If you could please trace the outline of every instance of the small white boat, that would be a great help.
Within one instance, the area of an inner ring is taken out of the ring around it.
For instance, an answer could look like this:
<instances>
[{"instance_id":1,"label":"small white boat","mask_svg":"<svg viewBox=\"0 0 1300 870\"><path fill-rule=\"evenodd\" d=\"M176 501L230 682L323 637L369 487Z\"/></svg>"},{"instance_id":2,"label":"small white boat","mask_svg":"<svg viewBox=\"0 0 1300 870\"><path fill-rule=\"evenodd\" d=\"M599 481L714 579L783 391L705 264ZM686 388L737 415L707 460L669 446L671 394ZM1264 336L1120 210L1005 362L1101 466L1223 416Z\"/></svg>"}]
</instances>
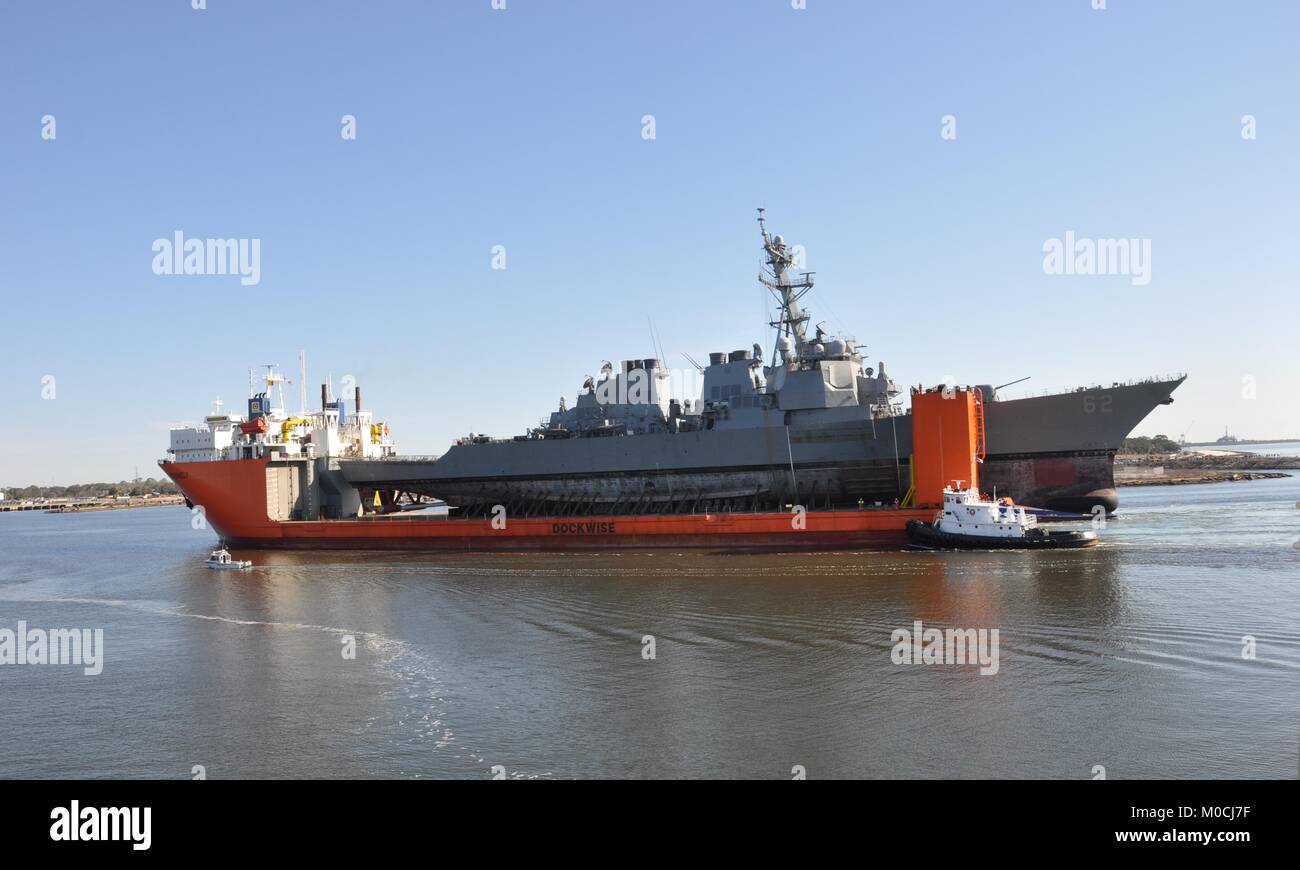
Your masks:
<instances>
[{"instance_id":1,"label":"small white boat","mask_svg":"<svg viewBox=\"0 0 1300 870\"><path fill-rule=\"evenodd\" d=\"M1094 531L1046 531L1038 526L1036 517L1008 499L989 501L982 498L976 487L963 490L945 487L943 509L931 524L915 520L907 523L907 532L913 548L922 549L1042 549L1093 547L1099 541Z\"/></svg>"},{"instance_id":2,"label":"small white boat","mask_svg":"<svg viewBox=\"0 0 1300 870\"><path fill-rule=\"evenodd\" d=\"M209 568L221 570L234 570L247 569L251 568L253 563L249 561L234 560L226 549L223 548L213 551L205 563Z\"/></svg>"}]
</instances>

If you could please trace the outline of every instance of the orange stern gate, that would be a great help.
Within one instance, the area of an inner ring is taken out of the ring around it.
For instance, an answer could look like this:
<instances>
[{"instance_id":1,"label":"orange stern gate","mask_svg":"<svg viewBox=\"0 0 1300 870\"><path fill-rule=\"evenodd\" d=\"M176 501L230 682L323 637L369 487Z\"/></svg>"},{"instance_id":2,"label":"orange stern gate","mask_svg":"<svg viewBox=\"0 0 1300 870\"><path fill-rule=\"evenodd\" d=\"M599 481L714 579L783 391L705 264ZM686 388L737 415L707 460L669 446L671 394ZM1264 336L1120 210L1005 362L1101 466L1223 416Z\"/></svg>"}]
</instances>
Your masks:
<instances>
[{"instance_id":1,"label":"orange stern gate","mask_svg":"<svg viewBox=\"0 0 1300 870\"><path fill-rule=\"evenodd\" d=\"M912 395L913 437L913 473L915 485L915 503L917 507L942 505L944 487L949 486L979 487L978 465L984 448L981 399L973 389L936 390L917 392Z\"/></svg>"}]
</instances>

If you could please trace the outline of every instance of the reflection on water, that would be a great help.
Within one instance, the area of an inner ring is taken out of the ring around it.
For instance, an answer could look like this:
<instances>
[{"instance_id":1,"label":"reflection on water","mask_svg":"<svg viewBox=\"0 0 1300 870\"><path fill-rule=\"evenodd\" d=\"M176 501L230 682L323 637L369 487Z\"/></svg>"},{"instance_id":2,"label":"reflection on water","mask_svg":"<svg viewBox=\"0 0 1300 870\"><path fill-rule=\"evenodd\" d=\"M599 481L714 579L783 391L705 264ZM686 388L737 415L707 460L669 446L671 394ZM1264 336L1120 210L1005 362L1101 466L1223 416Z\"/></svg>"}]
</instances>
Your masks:
<instances>
[{"instance_id":1,"label":"reflection on water","mask_svg":"<svg viewBox=\"0 0 1300 870\"><path fill-rule=\"evenodd\" d=\"M17 736L0 747L0 776L186 776L199 763L213 776L490 776L494 764L516 777L679 776L788 777L798 764L812 777L1088 777L1098 763L1113 777L1295 777L1300 710L1299 489L1294 479L1124 491L1121 518L1110 523L1098 549L1059 553L583 554L417 554L242 551L258 565L249 572L213 572L202 566L211 538L189 528L187 512L160 508L109 514L0 516L0 628L32 625L104 627L107 664L100 678L58 667L0 666L0 691L19 702L0 706L0 727ZM927 627L999 629L999 673L982 677L975 665L898 665L891 660L891 633L920 621ZM1241 658L1244 636L1256 638L1256 659ZM653 637L655 658L642 657L646 636Z\"/></svg>"}]
</instances>

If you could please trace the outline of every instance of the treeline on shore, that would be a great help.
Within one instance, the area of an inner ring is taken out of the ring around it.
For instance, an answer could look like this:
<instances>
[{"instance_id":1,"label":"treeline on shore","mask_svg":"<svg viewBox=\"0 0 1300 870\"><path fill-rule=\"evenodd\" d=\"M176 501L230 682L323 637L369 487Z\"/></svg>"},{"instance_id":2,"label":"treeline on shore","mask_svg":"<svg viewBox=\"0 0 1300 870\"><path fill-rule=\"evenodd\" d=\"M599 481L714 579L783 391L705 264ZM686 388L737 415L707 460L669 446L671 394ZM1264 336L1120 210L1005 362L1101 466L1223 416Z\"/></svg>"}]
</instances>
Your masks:
<instances>
[{"instance_id":1,"label":"treeline on shore","mask_svg":"<svg viewBox=\"0 0 1300 870\"><path fill-rule=\"evenodd\" d=\"M1123 440L1120 452L1135 454L1148 454L1157 453L1161 454L1178 453L1182 449L1180 444L1164 435L1158 434L1154 436L1132 436Z\"/></svg>"},{"instance_id":2,"label":"treeline on shore","mask_svg":"<svg viewBox=\"0 0 1300 870\"><path fill-rule=\"evenodd\" d=\"M91 483L62 486L40 486L12 487L0 486L6 500L24 500L42 498L95 498L125 496L138 497L156 494L179 494L179 490L171 480L149 478L130 481L120 481L116 483Z\"/></svg>"}]
</instances>

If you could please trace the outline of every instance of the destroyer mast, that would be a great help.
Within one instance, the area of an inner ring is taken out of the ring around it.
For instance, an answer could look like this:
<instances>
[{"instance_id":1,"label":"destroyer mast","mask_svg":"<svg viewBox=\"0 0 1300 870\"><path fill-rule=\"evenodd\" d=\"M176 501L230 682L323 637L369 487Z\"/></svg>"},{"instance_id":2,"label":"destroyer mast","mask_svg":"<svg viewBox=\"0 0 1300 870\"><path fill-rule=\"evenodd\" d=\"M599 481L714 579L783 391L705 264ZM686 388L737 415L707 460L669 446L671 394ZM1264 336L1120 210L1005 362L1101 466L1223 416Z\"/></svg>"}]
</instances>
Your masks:
<instances>
[{"instance_id":1,"label":"destroyer mast","mask_svg":"<svg viewBox=\"0 0 1300 870\"><path fill-rule=\"evenodd\" d=\"M781 235L769 236L765 226L765 208L758 208L758 221L763 241L768 271L759 273L758 279L777 299L781 312L780 319L769 323L777 332L772 358L776 362L778 348L783 351L783 361L787 364L803 360L805 356L806 339L805 326L810 317L798 305L799 300L811 290L814 283L813 272L802 272L797 279L791 279L790 270L795 258ZM782 348L782 337L793 341L793 351Z\"/></svg>"}]
</instances>

